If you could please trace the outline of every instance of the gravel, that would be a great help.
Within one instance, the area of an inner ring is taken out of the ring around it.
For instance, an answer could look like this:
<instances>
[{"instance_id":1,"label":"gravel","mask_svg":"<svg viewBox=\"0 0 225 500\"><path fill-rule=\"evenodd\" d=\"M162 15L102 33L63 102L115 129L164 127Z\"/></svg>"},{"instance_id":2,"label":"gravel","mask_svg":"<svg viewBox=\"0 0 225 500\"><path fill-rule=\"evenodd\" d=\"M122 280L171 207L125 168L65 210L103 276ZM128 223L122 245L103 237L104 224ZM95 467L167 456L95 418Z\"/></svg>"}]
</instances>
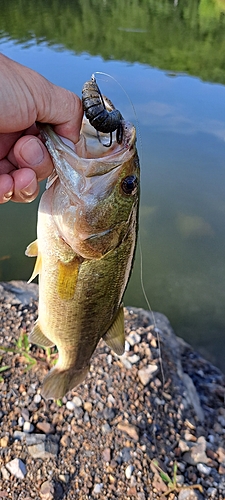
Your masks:
<instances>
[{"instance_id":1,"label":"gravel","mask_svg":"<svg viewBox=\"0 0 225 500\"><path fill-rule=\"evenodd\" d=\"M223 374L197 353L188 344L176 337L167 318L159 313L155 313L156 327L152 326L151 314L141 309L125 308L125 325L128 348L122 357L118 357L101 341L93 357L90 372L81 386L64 397L61 406L56 402L44 400L39 393L44 377L49 370L49 362L43 350L36 346L31 346L29 351L15 351L15 345L21 333L29 333L37 316L37 286L18 282L0 283L1 332L0 346L14 348L14 352L0 351L0 366L9 365L9 369L1 373L3 380L0 385L0 499L26 500L30 499L55 500L110 500L118 499L137 500L192 500L225 500L225 379ZM24 352L38 361L31 368ZM171 481L168 485L167 475Z\"/></svg>"}]
</instances>

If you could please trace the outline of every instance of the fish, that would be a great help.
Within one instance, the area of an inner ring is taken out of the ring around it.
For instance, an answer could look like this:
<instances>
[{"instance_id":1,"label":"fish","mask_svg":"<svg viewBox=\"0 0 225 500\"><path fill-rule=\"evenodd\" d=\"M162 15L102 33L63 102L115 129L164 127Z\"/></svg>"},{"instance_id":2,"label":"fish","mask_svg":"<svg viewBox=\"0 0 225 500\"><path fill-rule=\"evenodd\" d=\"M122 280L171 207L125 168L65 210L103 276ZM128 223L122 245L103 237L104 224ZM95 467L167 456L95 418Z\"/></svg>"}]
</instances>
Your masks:
<instances>
[{"instance_id":1,"label":"fish","mask_svg":"<svg viewBox=\"0 0 225 500\"><path fill-rule=\"evenodd\" d=\"M46 188L41 198L38 211L37 239L28 246L25 253L30 257L36 257L36 262L30 282L39 274L39 293L38 318L29 336L29 342L46 347L56 346L58 350L58 359L56 364L44 378L41 394L46 399L59 399L84 381L89 371L91 358L101 338L119 356L123 354L125 346L123 298L132 269L137 238L140 176L140 169L136 143L136 129L129 121L122 120L122 143L118 143L114 131L111 146L106 149L103 144L107 134L97 132L84 115L79 142L74 144L57 135L48 124L39 124L43 140L51 156L55 169L47 181Z\"/></svg>"}]
</instances>

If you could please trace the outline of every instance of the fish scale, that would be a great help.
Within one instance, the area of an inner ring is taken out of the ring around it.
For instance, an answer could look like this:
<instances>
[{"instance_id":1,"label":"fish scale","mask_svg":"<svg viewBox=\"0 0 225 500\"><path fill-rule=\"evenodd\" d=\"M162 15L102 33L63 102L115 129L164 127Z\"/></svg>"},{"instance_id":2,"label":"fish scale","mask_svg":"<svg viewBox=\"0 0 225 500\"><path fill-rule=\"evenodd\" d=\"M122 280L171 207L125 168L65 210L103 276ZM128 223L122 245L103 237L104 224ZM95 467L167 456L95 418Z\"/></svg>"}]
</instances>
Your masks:
<instances>
[{"instance_id":1,"label":"fish scale","mask_svg":"<svg viewBox=\"0 0 225 500\"><path fill-rule=\"evenodd\" d=\"M88 372L91 358L101 337L120 356L124 351L124 322L122 301L132 267L136 242L139 195L139 165L135 142L135 128L127 122L123 122L123 141L118 145L115 139L105 155L104 145L99 142L95 129L88 124L84 117L80 141L72 149L63 142L48 125L41 125L41 132L54 164L55 172L47 184L47 188L41 199L38 212L37 240L29 245L26 251L27 256L38 256L31 280L39 273L39 312L37 321L30 335L30 341L43 346L56 345L59 353L58 361L43 380L42 394L46 398L60 399L84 380ZM94 158L90 157L95 144ZM89 147L91 142L91 153Z\"/></svg>"}]
</instances>

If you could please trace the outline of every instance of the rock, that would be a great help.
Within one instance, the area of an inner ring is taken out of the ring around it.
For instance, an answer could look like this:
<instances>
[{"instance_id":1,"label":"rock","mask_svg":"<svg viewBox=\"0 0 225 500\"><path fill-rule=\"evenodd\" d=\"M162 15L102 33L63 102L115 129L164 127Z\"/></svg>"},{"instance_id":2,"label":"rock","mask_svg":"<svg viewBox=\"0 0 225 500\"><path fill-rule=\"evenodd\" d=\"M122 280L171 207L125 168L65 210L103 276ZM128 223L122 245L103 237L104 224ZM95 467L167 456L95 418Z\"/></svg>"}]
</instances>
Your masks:
<instances>
[{"instance_id":1,"label":"rock","mask_svg":"<svg viewBox=\"0 0 225 500\"><path fill-rule=\"evenodd\" d=\"M102 434L106 434L110 432L111 430L111 428L109 424L107 423L106 423L102 425L101 428Z\"/></svg>"},{"instance_id":2,"label":"rock","mask_svg":"<svg viewBox=\"0 0 225 500\"><path fill-rule=\"evenodd\" d=\"M54 500L54 486L52 481L44 481L46 482L42 483L40 490L40 496L42 500Z\"/></svg>"},{"instance_id":3,"label":"rock","mask_svg":"<svg viewBox=\"0 0 225 500\"><path fill-rule=\"evenodd\" d=\"M19 479L24 479L24 478L26 474L26 467L22 460L18 458L16 458L6 464L6 467L9 472L14 476Z\"/></svg>"},{"instance_id":4,"label":"rock","mask_svg":"<svg viewBox=\"0 0 225 500\"><path fill-rule=\"evenodd\" d=\"M55 432L55 428L54 427L51 423L43 421L44 422L37 422L36 427L40 430L46 434L53 434Z\"/></svg>"},{"instance_id":5,"label":"rock","mask_svg":"<svg viewBox=\"0 0 225 500\"><path fill-rule=\"evenodd\" d=\"M132 365L126 356L126 355L122 356L121 355L120 359L122 362L124 367L129 370L132 368Z\"/></svg>"},{"instance_id":6,"label":"rock","mask_svg":"<svg viewBox=\"0 0 225 500\"><path fill-rule=\"evenodd\" d=\"M150 381L153 377L153 376L158 370L158 369L157 365L153 364L150 364L145 367L139 370L138 372L138 376L142 385L146 386Z\"/></svg>"},{"instance_id":7,"label":"rock","mask_svg":"<svg viewBox=\"0 0 225 500\"><path fill-rule=\"evenodd\" d=\"M33 400L35 404L39 404L41 401L41 395L39 394L37 394L35 395Z\"/></svg>"},{"instance_id":8,"label":"rock","mask_svg":"<svg viewBox=\"0 0 225 500\"><path fill-rule=\"evenodd\" d=\"M39 442L41 443L34 444L27 447L29 454L34 458L42 458L40 459L46 458L45 445L45 443L43 442Z\"/></svg>"},{"instance_id":9,"label":"rock","mask_svg":"<svg viewBox=\"0 0 225 500\"><path fill-rule=\"evenodd\" d=\"M167 486L163 480L158 472L156 471L154 474L152 484L153 488L155 488L158 492L163 493L167 491Z\"/></svg>"},{"instance_id":10,"label":"rock","mask_svg":"<svg viewBox=\"0 0 225 500\"><path fill-rule=\"evenodd\" d=\"M110 354L108 355L107 356L107 362L110 366L112 363L112 355Z\"/></svg>"},{"instance_id":11,"label":"rock","mask_svg":"<svg viewBox=\"0 0 225 500\"><path fill-rule=\"evenodd\" d=\"M54 484L54 500L61 500L65 499L64 492L64 490L61 483L57 481L55 481Z\"/></svg>"},{"instance_id":12,"label":"rock","mask_svg":"<svg viewBox=\"0 0 225 500\"><path fill-rule=\"evenodd\" d=\"M188 451L189 451L190 447L190 445L185 441L181 439L178 444L178 446L183 454L185 452Z\"/></svg>"},{"instance_id":13,"label":"rock","mask_svg":"<svg viewBox=\"0 0 225 500\"><path fill-rule=\"evenodd\" d=\"M131 452L130 454L131 448L127 447L125 447L121 450L120 455L121 457L123 462L128 462L131 458Z\"/></svg>"},{"instance_id":14,"label":"rock","mask_svg":"<svg viewBox=\"0 0 225 500\"><path fill-rule=\"evenodd\" d=\"M23 427L25 421L23 417L21 415L18 419L18 425L21 427Z\"/></svg>"},{"instance_id":15,"label":"rock","mask_svg":"<svg viewBox=\"0 0 225 500\"><path fill-rule=\"evenodd\" d=\"M66 484L68 483L70 479L70 475L68 474L59 474L59 480L64 483Z\"/></svg>"},{"instance_id":16,"label":"rock","mask_svg":"<svg viewBox=\"0 0 225 500\"><path fill-rule=\"evenodd\" d=\"M45 442L46 440L46 436L43 434L39 434L41 433L35 434L37 433L31 434L23 433L25 436L25 438L27 446L30 445L34 445L41 442Z\"/></svg>"},{"instance_id":17,"label":"rock","mask_svg":"<svg viewBox=\"0 0 225 500\"><path fill-rule=\"evenodd\" d=\"M216 497L217 493L217 488L211 487L210 486L207 490L207 492L208 496L212 499Z\"/></svg>"},{"instance_id":18,"label":"rock","mask_svg":"<svg viewBox=\"0 0 225 500\"><path fill-rule=\"evenodd\" d=\"M132 486L134 487L128 488L127 492L127 496L129 497L133 497L132 496L136 498L137 496L137 492L136 487Z\"/></svg>"},{"instance_id":19,"label":"rock","mask_svg":"<svg viewBox=\"0 0 225 500\"><path fill-rule=\"evenodd\" d=\"M10 436L7 435L3 436L0 440L0 448L6 448L8 445L9 441L9 437Z\"/></svg>"},{"instance_id":20,"label":"rock","mask_svg":"<svg viewBox=\"0 0 225 500\"><path fill-rule=\"evenodd\" d=\"M204 437L202 436L201 435L198 439L196 444L187 452L183 455L183 460L189 464L194 465L198 464L199 463L203 463L207 464L209 460L205 452L206 448L206 441Z\"/></svg>"},{"instance_id":21,"label":"rock","mask_svg":"<svg viewBox=\"0 0 225 500\"><path fill-rule=\"evenodd\" d=\"M28 421L25 421L23 427L23 431L26 433L32 433L34 429L34 425Z\"/></svg>"},{"instance_id":22,"label":"rock","mask_svg":"<svg viewBox=\"0 0 225 500\"><path fill-rule=\"evenodd\" d=\"M198 491L199 490L188 488L180 491L178 496L178 500L203 500L203 498Z\"/></svg>"},{"instance_id":23,"label":"rock","mask_svg":"<svg viewBox=\"0 0 225 500\"><path fill-rule=\"evenodd\" d=\"M134 354L130 356L129 357L128 359L131 364L135 364L139 362L140 360L140 356L139 356L135 354Z\"/></svg>"},{"instance_id":24,"label":"rock","mask_svg":"<svg viewBox=\"0 0 225 500\"><path fill-rule=\"evenodd\" d=\"M6 468L7 467L2 466L1 469L0 469L3 480L8 480L10 479L10 475ZM1 495L1 490L0 493Z\"/></svg>"},{"instance_id":25,"label":"rock","mask_svg":"<svg viewBox=\"0 0 225 500\"><path fill-rule=\"evenodd\" d=\"M25 408L24 407L21 411L21 416L23 417L24 421L29 421L30 415L29 410Z\"/></svg>"},{"instance_id":26,"label":"rock","mask_svg":"<svg viewBox=\"0 0 225 500\"><path fill-rule=\"evenodd\" d=\"M193 382L191 378L188 374L184 373L183 374L183 380L187 390L186 393L186 397L191 405L192 405L195 411L196 415L198 419L201 423L204 421L204 413L200 403L200 400L197 391Z\"/></svg>"},{"instance_id":27,"label":"rock","mask_svg":"<svg viewBox=\"0 0 225 500\"><path fill-rule=\"evenodd\" d=\"M138 441L139 439L139 429L134 425L127 423L123 421L122 421L118 423L117 428L119 430L126 433L127 434L133 439L135 440L133 441Z\"/></svg>"},{"instance_id":28,"label":"rock","mask_svg":"<svg viewBox=\"0 0 225 500\"><path fill-rule=\"evenodd\" d=\"M76 406L74 402L72 401L67 401L66 406L67 409L71 411L75 409Z\"/></svg>"},{"instance_id":29,"label":"rock","mask_svg":"<svg viewBox=\"0 0 225 500\"><path fill-rule=\"evenodd\" d=\"M134 468L132 465L128 465L125 470L125 475L127 479L130 479L132 475Z\"/></svg>"},{"instance_id":30,"label":"rock","mask_svg":"<svg viewBox=\"0 0 225 500\"><path fill-rule=\"evenodd\" d=\"M218 461L220 464L224 464L225 466L225 447L224 449L221 445L220 447L218 447L217 451L218 457Z\"/></svg>"},{"instance_id":31,"label":"rock","mask_svg":"<svg viewBox=\"0 0 225 500\"><path fill-rule=\"evenodd\" d=\"M11 299L14 303L21 303L24 305L29 305L32 299L33 299L37 300L38 296L38 285L36 284L31 283L29 284L23 281L15 280L13 280L9 282L5 282L1 283L4 287L4 289L8 294Z\"/></svg>"},{"instance_id":32,"label":"rock","mask_svg":"<svg viewBox=\"0 0 225 500\"><path fill-rule=\"evenodd\" d=\"M22 431L16 431L18 430L14 431L13 435L14 439L21 440L25 438L26 438L27 435L28 434Z\"/></svg>"},{"instance_id":33,"label":"rock","mask_svg":"<svg viewBox=\"0 0 225 500\"><path fill-rule=\"evenodd\" d=\"M210 474L212 469L210 469L212 468L208 466L203 463L198 463L197 466L198 471L202 474L207 475L209 475Z\"/></svg>"},{"instance_id":34,"label":"rock","mask_svg":"<svg viewBox=\"0 0 225 500\"><path fill-rule=\"evenodd\" d=\"M116 400L111 393L110 395L109 393L107 400L108 400L108 403L112 404L110 405L115 405L116 401Z\"/></svg>"},{"instance_id":35,"label":"rock","mask_svg":"<svg viewBox=\"0 0 225 500\"><path fill-rule=\"evenodd\" d=\"M84 406L84 410L88 412L89 413L91 413L92 409L93 406L91 402L87 401L88 402L85 402L83 406Z\"/></svg>"},{"instance_id":36,"label":"rock","mask_svg":"<svg viewBox=\"0 0 225 500\"><path fill-rule=\"evenodd\" d=\"M100 494L103 487L103 483L97 483L96 485L95 483L93 490L93 494L97 494L96 495Z\"/></svg>"},{"instance_id":37,"label":"rock","mask_svg":"<svg viewBox=\"0 0 225 500\"><path fill-rule=\"evenodd\" d=\"M42 458L42 459L55 456L58 454L58 443L54 440L49 438L43 434L43 435L39 434L41 435L33 435L36 436L35 441L28 445L27 447L28 451L33 458ZM26 442L29 443L29 441Z\"/></svg>"},{"instance_id":38,"label":"rock","mask_svg":"<svg viewBox=\"0 0 225 500\"><path fill-rule=\"evenodd\" d=\"M134 331L130 333L126 338L126 339L132 347L133 346L137 344L140 343L141 340L141 336L137 333Z\"/></svg>"},{"instance_id":39,"label":"rock","mask_svg":"<svg viewBox=\"0 0 225 500\"><path fill-rule=\"evenodd\" d=\"M196 436L195 436L191 433L188 431L187 430L184 434L185 440L187 441L196 442L197 440Z\"/></svg>"},{"instance_id":40,"label":"rock","mask_svg":"<svg viewBox=\"0 0 225 500\"><path fill-rule=\"evenodd\" d=\"M146 498L145 493L141 492L138 492L137 495L137 500L145 500Z\"/></svg>"},{"instance_id":41,"label":"rock","mask_svg":"<svg viewBox=\"0 0 225 500\"><path fill-rule=\"evenodd\" d=\"M114 419L115 417L115 412L112 408L106 407L103 412L103 416L106 420L110 421Z\"/></svg>"},{"instance_id":42,"label":"rock","mask_svg":"<svg viewBox=\"0 0 225 500\"><path fill-rule=\"evenodd\" d=\"M83 403L82 402L81 398L77 396L74 396L72 400L76 407L81 407Z\"/></svg>"},{"instance_id":43,"label":"rock","mask_svg":"<svg viewBox=\"0 0 225 500\"><path fill-rule=\"evenodd\" d=\"M224 429L225 427L225 417L221 415L218 416L218 421L221 425Z\"/></svg>"},{"instance_id":44,"label":"rock","mask_svg":"<svg viewBox=\"0 0 225 500\"><path fill-rule=\"evenodd\" d=\"M225 466L221 464L220 464L218 469L218 473L221 475L225 477Z\"/></svg>"},{"instance_id":45,"label":"rock","mask_svg":"<svg viewBox=\"0 0 225 500\"><path fill-rule=\"evenodd\" d=\"M60 442L60 444L64 447L65 447L69 448L71 441L70 435L69 437L67 434L65 434L61 437Z\"/></svg>"},{"instance_id":46,"label":"rock","mask_svg":"<svg viewBox=\"0 0 225 500\"><path fill-rule=\"evenodd\" d=\"M105 448L102 453L102 457L105 462L110 462L111 458L111 449L109 448Z\"/></svg>"}]
</instances>

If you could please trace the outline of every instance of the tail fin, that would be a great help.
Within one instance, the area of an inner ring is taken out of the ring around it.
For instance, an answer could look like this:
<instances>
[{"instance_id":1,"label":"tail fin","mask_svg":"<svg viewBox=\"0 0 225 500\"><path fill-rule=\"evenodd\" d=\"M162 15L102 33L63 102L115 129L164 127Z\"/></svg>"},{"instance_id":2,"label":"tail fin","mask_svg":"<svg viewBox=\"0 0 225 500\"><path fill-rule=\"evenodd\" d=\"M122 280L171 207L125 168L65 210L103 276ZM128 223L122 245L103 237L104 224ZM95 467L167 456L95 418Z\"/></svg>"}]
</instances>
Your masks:
<instances>
[{"instance_id":1,"label":"tail fin","mask_svg":"<svg viewBox=\"0 0 225 500\"><path fill-rule=\"evenodd\" d=\"M67 370L62 370L56 365L45 378L43 383L43 387L41 392L42 396L46 399L60 399L68 392L83 382L89 370L89 365L81 370L75 370L74 367Z\"/></svg>"}]
</instances>

